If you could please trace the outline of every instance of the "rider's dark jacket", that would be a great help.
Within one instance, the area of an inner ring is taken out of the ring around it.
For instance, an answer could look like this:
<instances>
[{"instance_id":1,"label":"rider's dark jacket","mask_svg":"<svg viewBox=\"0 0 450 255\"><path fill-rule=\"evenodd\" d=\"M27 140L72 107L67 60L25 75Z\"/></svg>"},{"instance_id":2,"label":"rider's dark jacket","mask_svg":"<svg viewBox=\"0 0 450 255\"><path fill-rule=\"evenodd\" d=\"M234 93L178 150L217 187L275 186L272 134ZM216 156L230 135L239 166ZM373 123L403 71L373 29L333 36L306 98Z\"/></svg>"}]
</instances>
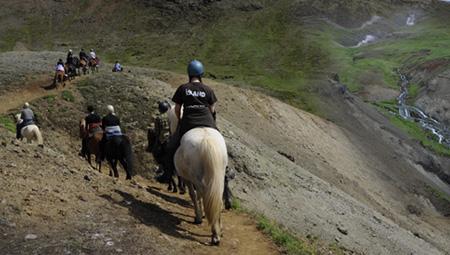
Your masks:
<instances>
[{"instance_id":1,"label":"rider's dark jacket","mask_svg":"<svg viewBox=\"0 0 450 255\"><path fill-rule=\"evenodd\" d=\"M102 118L102 128L104 129L107 138L114 136L121 136L122 134L120 126L120 121L118 117L111 113Z\"/></svg>"},{"instance_id":2,"label":"rider's dark jacket","mask_svg":"<svg viewBox=\"0 0 450 255\"><path fill-rule=\"evenodd\" d=\"M94 112L91 112L90 114L85 117L86 127L87 131L89 131L93 130L93 129L101 126L102 124L102 120L100 116Z\"/></svg>"},{"instance_id":3,"label":"rider's dark jacket","mask_svg":"<svg viewBox=\"0 0 450 255\"><path fill-rule=\"evenodd\" d=\"M80 60L83 59L88 60L89 59L87 54L83 51L80 51L79 56Z\"/></svg>"}]
</instances>

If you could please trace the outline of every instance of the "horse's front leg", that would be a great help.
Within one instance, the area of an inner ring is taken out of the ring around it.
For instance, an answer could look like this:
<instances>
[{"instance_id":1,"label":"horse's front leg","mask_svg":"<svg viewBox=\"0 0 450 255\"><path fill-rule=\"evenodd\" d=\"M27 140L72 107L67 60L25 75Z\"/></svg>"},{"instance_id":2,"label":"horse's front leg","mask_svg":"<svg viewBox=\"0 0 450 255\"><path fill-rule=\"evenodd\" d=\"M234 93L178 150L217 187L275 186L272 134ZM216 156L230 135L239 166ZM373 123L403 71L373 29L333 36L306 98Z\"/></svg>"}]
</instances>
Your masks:
<instances>
[{"instance_id":1,"label":"horse's front leg","mask_svg":"<svg viewBox=\"0 0 450 255\"><path fill-rule=\"evenodd\" d=\"M189 182L187 185L189 190L189 194L194 205L195 214L195 218L194 223L197 224L201 224L202 222L202 213L200 204L198 203L199 201L197 194L198 195L195 189L193 184Z\"/></svg>"}]
</instances>

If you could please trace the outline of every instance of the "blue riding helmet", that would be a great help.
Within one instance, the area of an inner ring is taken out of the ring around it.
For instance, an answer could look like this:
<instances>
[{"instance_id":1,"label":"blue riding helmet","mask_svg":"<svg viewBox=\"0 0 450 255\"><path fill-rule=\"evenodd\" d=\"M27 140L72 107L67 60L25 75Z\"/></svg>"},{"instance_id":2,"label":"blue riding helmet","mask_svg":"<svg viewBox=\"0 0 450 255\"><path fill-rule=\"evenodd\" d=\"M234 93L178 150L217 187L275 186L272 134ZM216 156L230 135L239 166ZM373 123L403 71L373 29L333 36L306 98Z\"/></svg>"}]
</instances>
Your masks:
<instances>
[{"instance_id":1,"label":"blue riding helmet","mask_svg":"<svg viewBox=\"0 0 450 255\"><path fill-rule=\"evenodd\" d=\"M198 60L194 60L190 62L187 69L189 77L201 77L204 73L204 68L203 64L199 61Z\"/></svg>"}]
</instances>

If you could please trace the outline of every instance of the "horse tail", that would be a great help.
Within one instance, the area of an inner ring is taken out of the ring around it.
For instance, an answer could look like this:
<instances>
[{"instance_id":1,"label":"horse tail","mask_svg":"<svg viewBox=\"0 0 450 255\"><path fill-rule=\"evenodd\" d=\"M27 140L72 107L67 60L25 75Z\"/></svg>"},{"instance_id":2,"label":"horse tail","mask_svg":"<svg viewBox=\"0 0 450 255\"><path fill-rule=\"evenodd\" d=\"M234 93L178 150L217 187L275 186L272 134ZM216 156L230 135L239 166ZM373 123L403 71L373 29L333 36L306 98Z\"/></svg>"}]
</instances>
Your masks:
<instances>
[{"instance_id":1,"label":"horse tail","mask_svg":"<svg viewBox=\"0 0 450 255\"><path fill-rule=\"evenodd\" d=\"M224 187L224 170L225 168L223 158L220 151L220 146L214 143L214 139L209 135L207 135L201 144L200 157L203 161L204 179L206 186L203 192L203 198L205 213L206 217L211 225L216 224L219 219L222 208L222 198Z\"/></svg>"},{"instance_id":2,"label":"horse tail","mask_svg":"<svg viewBox=\"0 0 450 255\"><path fill-rule=\"evenodd\" d=\"M38 145L43 145L43 138L41 133L38 127L36 125L36 129L35 127L34 131L37 141Z\"/></svg>"}]
</instances>

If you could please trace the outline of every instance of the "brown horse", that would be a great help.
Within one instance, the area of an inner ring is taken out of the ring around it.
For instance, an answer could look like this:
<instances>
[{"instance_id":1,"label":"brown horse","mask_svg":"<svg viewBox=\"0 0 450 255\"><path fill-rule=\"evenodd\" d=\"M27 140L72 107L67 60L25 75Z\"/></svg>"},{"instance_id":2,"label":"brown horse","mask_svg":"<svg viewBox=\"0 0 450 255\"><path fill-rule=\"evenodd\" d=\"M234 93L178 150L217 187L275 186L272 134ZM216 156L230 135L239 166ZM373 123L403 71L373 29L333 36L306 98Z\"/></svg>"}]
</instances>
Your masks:
<instances>
[{"instance_id":1,"label":"brown horse","mask_svg":"<svg viewBox=\"0 0 450 255\"><path fill-rule=\"evenodd\" d=\"M56 88L57 90L58 88L58 84L62 85L64 88L65 84L65 72L63 71L56 71L55 77L54 80L54 84Z\"/></svg>"},{"instance_id":2,"label":"brown horse","mask_svg":"<svg viewBox=\"0 0 450 255\"><path fill-rule=\"evenodd\" d=\"M83 74L86 74L88 71L87 66L88 68L88 64L87 62L83 57L80 61L79 65L81 69Z\"/></svg>"},{"instance_id":3,"label":"brown horse","mask_svg":"<svg viewBox=\"0 0 450 255\"><path fill-rule=\"evenodd\" d=\"M89 65L91 72L91 73L98 72L98 60L93 58L92 57L89 61L88 65Z\"/></svg>"},{"instance_id":4,"label":"brown horse","mask_svg":"<svg viewBox=\"0 0 450 255\"><path fill-rule=\"evenodd\" d=\"M95 160L98 168L99 172L101 172L101 158L100 143L103 137L103 131L100 129L93 133L91 137L89 137L89 134L86 129L86 123L84 118L82 119L81 119L79 124L80 136L81 139L87 139L86 158L91 166L92 166L91 159L91 154L94 154L96 158Z\"/></svg>"}]
</instances>

